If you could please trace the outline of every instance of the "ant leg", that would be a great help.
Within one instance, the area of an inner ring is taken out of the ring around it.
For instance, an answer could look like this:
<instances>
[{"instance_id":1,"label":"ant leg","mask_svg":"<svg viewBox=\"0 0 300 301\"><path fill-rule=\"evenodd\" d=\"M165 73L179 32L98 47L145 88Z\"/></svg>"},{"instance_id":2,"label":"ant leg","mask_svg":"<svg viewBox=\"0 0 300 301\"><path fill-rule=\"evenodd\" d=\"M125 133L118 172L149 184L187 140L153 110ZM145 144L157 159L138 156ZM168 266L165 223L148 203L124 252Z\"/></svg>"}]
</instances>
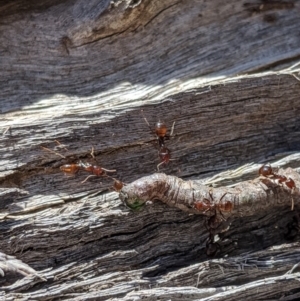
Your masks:
<instances>
[{"instance_id":1,"label":"ant leg","mask_svg":"<svg viewBox=\"0 0 300 301\"><path fill-rule=\"evenodd\" d=\"M174 131L175 123L175 121L174 121L172 126L170 135L168 136L172 136Z\"/></svg>"},{"instance_id":2,"label":"ant leg","mask_svg":"<svg viewBox=\"0 0 300 301\"><path fill-rule=\"evenodd\" d=\"M219 204L225 196L225 195L229 193L227 191L226 194L225 192L219 201Z\"/></svg>"},{"instance_id":3,"label":"ant leg","mask_svg":"<svg viewBox=\"0 0 300 301\"><path fill-rule=\"evenodd\" d=\"M291 192L291 203L292 201L291 206L291 211L295 210L294 209L294 200L292 195L294 191L294 187Z\"/></svg>"},{"instance_id":4,"label":"ant leg","mask_svg":"<svg viewBox=\"0 0 300 301\"><path fill-rule=\"evenodd\" d=\"M151 133L154 134L155 134L155 133L151 127L147 119L144 114L143 110L142 108L141 113L142 115L144 120L149 128Z\"/></svg>"},{"instance_id":5,"label":"ant leg","mask_svg":"<svg viewBox=\"0 0 300 301\"><path fill-rule=\"evenodd\" d=\"M209 200L205 198L210 204L211 202L213 206L215 206L214 202L213 193L212 195L212 191L210 188L209 192L210 202Z\"/></svg>"},{"instance_id":6,"label":"ant leg","mask_svg":"<svg viewBox=\"0 0 300 301\"><path fill-rule=\"evenodd\" d=\"M102 170L108 172L112 173L117 171L115 169L113 170L106 169L102 167L101 168Z\"/></svg>"},{"instance_id":7,"label":"ant leg","mask_svg":"<svg viewBox=\"0 0 300 301\"><path fill-rule=\"evenodd\" d=\"M93 159L95 159L94 152L94 147L92 147L91 152L92 153L90 153Z\"/></svg>"},{"instance_id":8,"label":"ant leg","mask_svg":"<svg viewBox=\"0 0 300 301\"><path fill-rule=\"evenodd\" d=\"M226 222L226 219L220 209L219 212L224 222L225 220ZM228 192L227 193L226 191L220 199L218 203L219 204L220 204L222 200Z\"/></svg>"},{"instance_id":9,"label":"ant leg","mask_svg":"<svg viewBox=\"0 0 300 301\"><path fill-rule=\"evenodd\" d=\"M96 175L90 175L86 177L85 180L82 181L81 184L85 183L88 179L92 177L96 177Z\"/></svg>"},{"instance_id":10,"label":"ant leg","mask_svg":"<svg viewBox=\"0 0 300 301\"><path fill-rule=\"evenodd\" d=\"M162 162L157 165L157 171L159 171L159 167L165 163L165 161Z\"/></svg>"},{"instance_id":11,"label":"ant leg","mask_svg":"<svg viewBox=\"0 0 300 301\"><path fill-rule=\"evenodd\" d=\"M90 153L90 154L95 161L96 162L98 163L95 157L94 152L94 148L93 145ZM100 168L103 170L109 172L116 172L116 170L109 170L102 167Z\"/></svg>"},{"instance_id":12,"label":"ant leg","mask_svg":"<svg viewBox=\"0 0 300 301\"><path fill-rule=\"evenodd\" d=\"M211 233L209 233L209 235L207 239L206 246L206 255L209 257L214 257L218 251L221 251L221 247L214 239L214 235Z\"/></svg>"}]
</instances>

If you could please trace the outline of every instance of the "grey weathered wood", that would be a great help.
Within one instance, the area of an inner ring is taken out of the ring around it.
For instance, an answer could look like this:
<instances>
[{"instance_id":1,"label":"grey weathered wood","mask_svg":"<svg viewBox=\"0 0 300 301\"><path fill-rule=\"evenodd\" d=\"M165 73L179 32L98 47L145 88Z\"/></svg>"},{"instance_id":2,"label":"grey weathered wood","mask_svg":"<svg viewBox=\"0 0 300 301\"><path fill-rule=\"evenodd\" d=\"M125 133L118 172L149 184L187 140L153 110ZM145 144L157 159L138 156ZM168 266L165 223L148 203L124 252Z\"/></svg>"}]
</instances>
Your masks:
<instances>
[{"instance_id":1,"label":"grey weathered wood","mask_svg":"<svg viewBox=\"0 0 300 301\"><path fill-rule=\"evenodd\" d=\"M289 68L300 57L299 27L299 3L295 1L260 2L250 1L149 1L40 1L34 5L18 0L0 3L0 97L1 103L0 134L0 207L1 229L0 252L14 256L37 271L38 275L24 277L8 272L0 279L1 291L0 298L26 300L105 300L111 298L115 300L193 300L203 298L210 300L270 299L298 297L299 236L297 230L297 211L290 211L290 206L235 220L228 231L220 234L221 258L208 259L205 254L207 231L204 226L205 217L191 215L157 202L139 212L132 212L123 205L115 192L107 191L113 181L103 178L92 178L81 185L87 174L80 173L74 177L65 177L58 167L77 160L93 162L90 153L93 146L98 163L108 169L117 169L116 177L127 183L154 172L159 162L156 149L151 145L156 143L140 113L141 108L151 124L162 118L170 127L175 120L175 137L167 142L174 159L163 171L169 174L214 185L230 184L255 178L258 166L249 163L273 162L281 158L289 158L284 166L299 167L299 154L288 155L299 150L300 141L299 134L300 85L297 66ZM60 152L65 158L44 150L41 146ZM245 173L227 171L243 165Z\"/></svg>"}]
</instances>

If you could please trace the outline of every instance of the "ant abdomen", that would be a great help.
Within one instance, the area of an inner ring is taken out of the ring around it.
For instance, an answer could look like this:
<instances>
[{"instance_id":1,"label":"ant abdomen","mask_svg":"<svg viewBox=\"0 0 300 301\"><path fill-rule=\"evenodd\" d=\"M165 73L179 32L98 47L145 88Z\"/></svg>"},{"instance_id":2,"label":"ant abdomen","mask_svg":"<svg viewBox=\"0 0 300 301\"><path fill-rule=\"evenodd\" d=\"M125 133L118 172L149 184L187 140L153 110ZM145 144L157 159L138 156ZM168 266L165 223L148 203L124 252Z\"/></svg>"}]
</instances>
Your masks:
<instances>
[{"instance_id":1,"label":"ant abdomen","mask_svg":"<svg viewBox=\"0 0 300 301\"><path fill-rule=\"evenodd\" d=\"M290 178L289 177L287 181L285 181L285 185L291 189L295 189L296 187L295 182Z\"/></svg>"},{"instance_id":2,"label":"ant abdomen","mask_svg":"<svg viewBox=\"0 0 300 301\"><path fill-rule=\"evenodd\" d=\"M71 174L75 174L79 171L80 167L78 164L65 164L60 167L60 170L66 173Z\"/></svg>"},{"instance_id":3,"label":"ant abdomen","mask_svg":"<svg viewBox=\"0 0 300 301\"><path fill-rule=\"evenodd\" d=\"M234 206L233 207L233 203L229 201L224 201L226 202L223 202L219 204L217 204L217 208L221 211L229 212L232 211Z\"/></svg>"}]
</instances>

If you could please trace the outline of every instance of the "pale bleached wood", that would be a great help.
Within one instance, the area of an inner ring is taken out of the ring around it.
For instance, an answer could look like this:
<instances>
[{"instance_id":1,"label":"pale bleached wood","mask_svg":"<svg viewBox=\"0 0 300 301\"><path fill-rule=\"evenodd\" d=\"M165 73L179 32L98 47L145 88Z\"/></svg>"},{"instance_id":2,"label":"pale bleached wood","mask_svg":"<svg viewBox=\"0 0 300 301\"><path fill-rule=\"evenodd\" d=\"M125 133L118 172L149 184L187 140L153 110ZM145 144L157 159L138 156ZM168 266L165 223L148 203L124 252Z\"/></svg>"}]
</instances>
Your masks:
<instances>
[{"instance_id":1,"label":"pale bleached wood","mask_svg":"<svg viewBox=\"0 0 300 301\"><path fill-rule=\"evenodd\" d=\"M275 299L293 293L297 297L299 248L297 227L297 211L290 211L290 206L279 211L275 209L247 218L236 218L228 232L220 234L221 253L219 258L208 260L205 254L206 231L203 217L193 216L158 203L138 213L130 212L120 201L117 193L106 191L112 184L110 179L93 178L81 185L87 174L81 173L73 177L65 177L58 168L63 164L81 160L93 162L90 153L93 146L98 163L109 169L117 169L116 177L127 183L155 172L158 161L157 150L151 145L156 143L140 113L142 108L151 125L163 118L169 127L176 121L174 138L167 143L175 160L162 170L166 173L215 185L230 184L255 177L259 163L278 159L299 151L299 66L287 68L299 58L299 2L207 1L44 1L34 4L18 1L0 3L1 56L0 89L1 108L0 129L0 185L1 231L0 250L21 260L37 271L46 281L36 276L20 277L8 274L0 279L1 297L11 300L83 300L105 300L111 298L130 300L156 300L192 300L206 297L212 300L253 300L258 296ZM298 154L294 155L285 166L299 167ZM245 174L227 171L246 165ZM47 147L63 155L65 159L40 147ZM293 273L285 276L294 267Z\"/></svg>"}]
</instances>

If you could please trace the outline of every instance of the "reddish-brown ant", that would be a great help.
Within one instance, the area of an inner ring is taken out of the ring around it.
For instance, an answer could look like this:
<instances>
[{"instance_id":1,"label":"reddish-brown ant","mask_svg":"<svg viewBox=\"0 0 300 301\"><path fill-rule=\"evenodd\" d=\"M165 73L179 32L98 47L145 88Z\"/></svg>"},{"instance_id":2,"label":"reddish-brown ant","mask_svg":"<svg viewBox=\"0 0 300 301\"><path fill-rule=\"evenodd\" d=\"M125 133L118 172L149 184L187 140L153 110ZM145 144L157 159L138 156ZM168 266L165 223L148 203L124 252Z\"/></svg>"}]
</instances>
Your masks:
<instances>
[{"instance_id":1,"label":"reddish-brown ant","mask_svg":"<svg viewBox=\"0 0 300 301\"><path fill-rule=\"evenodd\" d=\"M120 192L123 187L124 187L125 183L124 183L121 181L112 177L108 176L110 178L114 180L114 185L113 183L112 189L117 192Z\"/></svg>"},{"instance_id":2,"label":"reddish-brown ant","mask_svg":"<svg viewBox=\"0 0 300 301\"><path fill-rule=\"evenodd\" d=\"M117 171L115 170L109 170L104 168L97 165L93 165L89 163L84 163L81 161L80 161L77 163L63 165L59 168L64 172L70 174L75 174L80 171L78 170L83 170L87 172L92 174L83 181L82 183L84 183L89 177L94 176L106 176L106 172L110 173L115 172Z\"/></svg>"},{"instance_id":3,"label":"reddish-brown ant","mask_svg":"<svg viewBox=\"0 0 300 301\"><path fill-rule=\"evenodd\" d=\"M203 201L196 201L194 204L194 206L197 210L206 212L210 210L216 210L218 209L221 214L222 211L226 212L228 212L232 211L233 207L233 203L229 201L222 202L223 199L227 193L223 194L219 201L220 202L214 202L214 200L211 191L209 191L210 200L209 200L206 198L203 199Z\"/></svg>"},{"instance_id":4,"label":"reddish-brown ant","mask_svg":"<svg viewBox=\"0 0 300 301\"><path fill-rule=\"evenodd\" d=\"M228 201L222 201L225 196L226 196L227 192L223 194L219 201L215 202L211 191L209 191L210 200L206 198L203 199L203 201L196 201L194 204L195 209L205 212L210 211L208 210L214 211L214 214L207 219L205 223L205 226L209 232L209 235L207 239L206 246L206 252L207 256L214 256L220 248L219 244L214 241L214 237L213 230L217 229L222 221L227 221L222 213L223 212L231 212L234 206L232 202ZM217 211L220 212L221 220L218 218Z\"/></svg>"},{"instance_id":5,"label":"reddish-brown ant","mask_svg":"<svg viewBox=\"0 0 300 301\"><path fill-rule=\"evenodd\" d=\"M265 164L259 168L259 175L269 179L271 182L272 183L279 186L283 186L284 185L293 191L296 187L294 180L289 177L289 178L286 177L282 175L280 175L273 170L270 164ZM294 202L292 197L292 205L291 210L295 209L294 208ZM263 183L265 183L266 184L264 180Z\"/></svg>"},{"instance_id":6,"label":"reddish-brown ant","mask_svg":"<svg viewBox=\"0 0 300 301\"><path fill-rule=\"evenodd\" d=\"M259 175L269 178L273 179L275 183L280 184L285 184L288 188L292 189L296 188L295 182L290 178L288 178L282 175L280 175L274 172L270 164L266 164L262 166L261 166L259 170Z\"/></svg>"},{"instance_id":7,"label":"reddish-brown ant","mask_svg":"<svg viewBox=\"0 0 300 301\"><path fill-rule=\"evenodd\" d=\"M143 117L151 132L151 133L155 134L158 140L159 151L158 154L162 162L157 165L157 169L159 172L159 168L162 164L166 164L173 159L171 159L171 152L165 145L165 141L170 139L173 133L174 129L175 121L174 121L172 126L171 133L167 135L167 127L165 123L161 121L158 121L155 125L155 129L153 130L150 125L148 121L144 115L143 110L141 110Z\"/></svg>"},{"instance_id":8,"label":"reddish-brown ant","mask_svg":"<svg viewBox=\"0 0 300 301\"><path fill-rule=\"evenodd\" d=\"M68 174L75 174L80 170L80 166L77 164L65 164L60 167L60 170Z\"/></svg>"},{"instance_id":9,"label":"reddish-brown ant","mask_svg":"<svg viewBox=\"0 0 300 301\"><path fill-rule=\"evenodd\" d=\"M270 164L266 164L261 167L260 166L259 173L260 175L271 179L274 180L275 183L279 185L280 184L285 184L288 188L293 189L297 188L296 187L294 180L293 180L282 175L280 175L274 172Z\"/></svg>"},{"instance_id":10,"label":"reddish-brown ant","mask_svg":"<svg viewBox=\"0 0 300 301\"><path fill-rule=\"evenodd\" d=\"M106 176L106 172L116 172L116 170L109 170L104 168L97 165L93 165L89 163L84 163L81 161L77 162L79 163L67 164L60 167L60 168L63 172L71 174L76 174L79 170L83 170L89 173L91 173L91 175L86 178L82 183L86 182L90 177L95 176L99 177L100 176ZM93 158L95 159L94 152L94 148L92 147L91 153L90 153Z\"/></svg>"},{"instance_id":11,"label":"reddish-brown ant","mask_svg":"<svg viewBox=\"0 0 300 301\"><path fill-rule=\"evenodd\" d=\"M106 173L107 172L109 173L116 172L116 170L109 170L104 168L97 165L93 165L89 163L85 163L81 161L80 161L76 163L61 165L60 170L67 174L75 174L79 172L81 170L85 171L91 174L91 175L86 178L82 183L86 182L89 177L95 176L99 177L100 176L107 176ZM57 152L45 147L41 148L45 150L55 154L61 157L62 158L66 159L66 157ZM92 146L92 149L90 153L93 158L95 159L94 153L94 149ZM62 145L59 141L55 140L55 141L59 146L63 146ZM65 147L64 148L67 150Z\"/></svg>"}]
</instances>

